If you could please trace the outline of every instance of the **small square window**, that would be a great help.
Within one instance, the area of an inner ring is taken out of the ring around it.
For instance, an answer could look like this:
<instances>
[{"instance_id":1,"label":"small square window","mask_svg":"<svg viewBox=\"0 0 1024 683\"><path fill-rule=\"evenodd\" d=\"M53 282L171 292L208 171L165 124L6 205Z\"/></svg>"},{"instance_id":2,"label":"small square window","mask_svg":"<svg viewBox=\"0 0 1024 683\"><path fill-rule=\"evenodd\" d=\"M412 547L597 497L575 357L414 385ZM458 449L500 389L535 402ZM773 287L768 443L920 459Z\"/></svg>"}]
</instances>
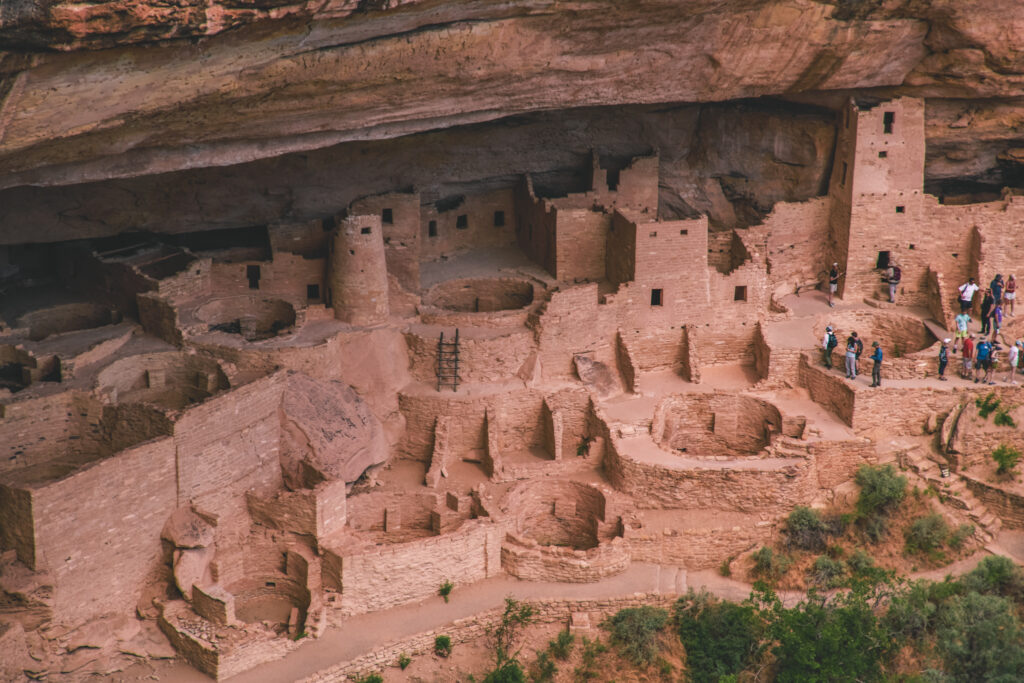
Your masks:
<instances>
[{"instance_id":1,"label":"small square window","mask_svg":"<svg viewBox=\"0 0 1024 683\"><path fill-rule=\"evenodd\" d=\"M393 224L393 210L390 208L384 208L382 211L382 223L387 224Z\"/></svg>"},{"instance_id":2,"label":"small square window","mask_svg":"<svg viewBox=\"0 0 1024 683\"><path fill-rule=\"evenodd\" d=\"M879 152L878 153L878 158L883 158L881 159L887 158L887 151L881 151Z\"/></svg>"},{"instance_id":3,"label":"small square window","mask_svg":"<svg viewBox=\"0 0 1024 683\"><path fill-rule=\"evenodd\" d=\"M320 297L320 289L318 284L308 284L307 287L307 300L318 300Z\"/></svg>"},{"instance_id":4,"label":"small square window","mask_svg":"<svg viewBox=\"0 0 1024 683\"><path fill-rule=\"evenodd\" d=\"M901 205L902 206L896 206L895 209L896 213L904 213L905 211L905 207Z\"/></svg>"},{"instance_id":5,"label":"small square window","mask_svg":"<svg viewBox=\"0 0 1024 683\"><path fill-rule=\"evenodd\" d=\"M653 231L649 233L649 237L653 238L656 237L657 237L657 231Z\"/></svg>"},{"instance_id":6,"label":"small square window","mask_svg":"<svg viewBox=\"0 0 1024 683\"><path fill-rule=\"evenodd\" d=\"M909 247L910 250L914 250L915 249L915 245L914 244L910 244Z\"/></svg>"},{"instance_id":7,"label":"small square window","mask_svg":"<svg viewBox=\"0 0 1024 683\"><path fill-rule=\"evenodd\" d=\"M428 224L428 237L436 237L438 234L438 228L436 220L431 220Z\"/></svg>"},{"instance_id":8,"label":"small square window","mask_svg":"<svg viewBox=\"0 0 1024 683\"><path fill-rule=\"evenodd\" d=\"M505 224L505 215L504 211L494 211L494 217L493 221L495 227L503 227Z\"/></svg>"},{"instance_id":9,"label":"small square window","mask_svg":"<svg viewBox=\"0 0 1024 683\"><path fill-rule=\"evenodd\" d=\"M663 306L663 290L659 288L657 289L651 289L651 306Z\"/></svg>"},{"instance_id":10,"label":"small square window","mask_svg":"<svg viewBox=\"0 0 1024 683\"><path fill-rule=\"evenodd\" d=\"M372 227L362 227L361 230L361 234L371 234L372 229L370 228Z\"/></svg>"},{"instance_id":11,"label":"small square window","mask_svg":"<svg viewBox=\"0 0 1024 683\"><path fill-rule=\"evenodd\" d=\"M457 216L456 223L456 229L468 229L468 217L465 213L461 215Z\"/></svg>"},{"instance_id":12,"label":"small square window","mask_svg":"<svg viewBox=\"0 0 1024 683\"><path fill-rule=\"evenodd\" d=\"M734 301L747 301L747 286L736 286L734 290Z\"/></svg>"}]
</instances>

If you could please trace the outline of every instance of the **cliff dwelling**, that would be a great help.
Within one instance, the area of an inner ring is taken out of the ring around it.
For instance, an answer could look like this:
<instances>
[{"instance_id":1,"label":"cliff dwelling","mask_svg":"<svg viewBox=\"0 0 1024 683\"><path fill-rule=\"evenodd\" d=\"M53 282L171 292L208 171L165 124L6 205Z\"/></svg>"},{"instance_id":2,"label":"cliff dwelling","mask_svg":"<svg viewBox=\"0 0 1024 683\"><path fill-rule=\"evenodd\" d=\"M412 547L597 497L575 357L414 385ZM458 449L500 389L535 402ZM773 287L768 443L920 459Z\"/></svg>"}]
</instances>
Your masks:
<instances>
[{"instance_id":1,"label":"cliff dwelling","mask_svg":"<svg viewBox=\"0 0 1024 683\"><path fill-rule=\"evenodd\" d=\"M531 649L561 632L616 647L613 616L631 608L679 609L698 592L740 602L764 580L791 603L846 584L820 583L822 556L854 577L854 558L867 551L890 576L926 579L965 575L995 558L1024 565L1024 485L1003 459L1024 448L1024 316L1015 316L1013 275L1024 274L1024 8L995 0L935 4L826 2L594 3L387 2L154 6L145 0L79 5L24 2L0 12L0 678L10 681L482 681L502 605L531 604ZM877 472L904 482L908 500L885 526L865 522L864 492ZM581 648L556 676L523 659L519 680L635 680L589 667ZM804 557L794 529L800 514L829 520L832 541ZM914 555L918 519L950 529L943 552ZM660 668L667 680L685 680L691 650ZM771 677L785 671L783 654L764 646ZM764 569L773 552L794 568Z\"/></svg>"}]
</instances>

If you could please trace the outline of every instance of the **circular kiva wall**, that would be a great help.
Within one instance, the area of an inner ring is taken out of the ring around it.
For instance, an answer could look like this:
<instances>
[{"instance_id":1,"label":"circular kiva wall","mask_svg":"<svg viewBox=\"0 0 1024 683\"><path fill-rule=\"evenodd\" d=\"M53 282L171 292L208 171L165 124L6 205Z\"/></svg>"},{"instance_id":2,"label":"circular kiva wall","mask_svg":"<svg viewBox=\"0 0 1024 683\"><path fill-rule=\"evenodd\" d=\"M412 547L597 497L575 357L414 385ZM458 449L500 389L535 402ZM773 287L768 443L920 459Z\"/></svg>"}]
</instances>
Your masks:
<instances>
[{"instance_id":1,"label":"circular kiva wall","mask_svg":"<svg viewBox=\"0 0 1024 683\"><path fill-rule=\"evenodd\" d=\"M68 303L36 310L19 317L14 326L20 328L29 327L29 338L34 341L42 340L51 335L79 330L90 329L120 322L120 315L109 307L95 303Z\"/></svg>"},{"instance_id":2,"label":"circular kiva wall","mask_svg":"<svg viewBox=\"0 0 1024 683\"><path fill-rule=\"evenodd\" d=\"M99 373L97 382L100 392L116 403L147 403L174 410L180 409L199 402L220 391L229 388L229 382L217 361L209 357L177 351L132 356L116 361Z\"/></svg>"},{"instance_id":3,"label":"circular kiva wall","mask_svg":"<svg viewBox=\"0 0 1024 683\"><path fill-rule=\"evenodd\" d=\"M245 623L270 622L276 624L287 625L293 608L299 609L297 625L299 632L303 631L311 596L307 588L288 578L274 576L259 580L246 580L230 586L230 591L234 596L235 618Z\"/></svg>"},{"instance_id":4,"label":"circular kiva wall","mask_svg":"<svg viewBox=\"0 0 1024 683\"><path fill-rule=\"evenodd\" d=\"M273 337L295 325L296 315L294 307L288 302L280 299L243 295L210 301L197 309L195 315L201 321L208 324L210 331L217 331L240 335L248 341L256 341Z\"/></svg>"},{"instance_id":5,"label":"circular kiva wall","mask_svg":"<svg viewBox=\"0 0 1024 683\"><path fill-rule=\"evenodd\" d=\"M446 281L431 288L423 299L424 304L449 311L464 312L490 312L521 309L531 304L534 298L534 286L530 281L517 278L469 278Z\"/></svg>"},{"instance_id":6,"label":"circular kiva wall","mask_svg":"<svg viewBox=\"0 0 1024 683\"><path fill-rule=\"evenodd\" d=\"M666 398L657 406L652 431L655 440L663 447L690 456L728 456L741 457L758 453L770 444L770 434L780 433L782 420L778 409L770 403L756 398L723 393L677 395Z\"/></svg>"},{"instance_id":7,"label":"circular kiva wall","mask_svg":"<svg viewBox=\"0 0 1024 683\"><path fill-rule=\"evenodd\" d=\"M512 527L502 548L502 564L507 573L522 579L579 582L595 581L624 571L630 560L622 535L619 517L612 519L607 513L607 501L605 493L595 486L571 481L554 480L526 482L514 488L503 503L503 509L512 519Z\"/></svg>"},{"instance_id":8,"label":"circular kiva wall","mask_svg":"<svg viewBox=\"0 0 1024 683\"><path fill-rule=\"evenodd\" d=\"M827 326L831 325L835 330L839 344L835 352L840 354L845 351L845 341L852 331L856 331L864 344L864 352L862 360L869 356L872 342L879 341L888 361L929 348L938 341L919 318L910 315L872 310L873 311L853 311L821 317L815 326L815 339L819 348Z\"/></svg>"}]
</instances>

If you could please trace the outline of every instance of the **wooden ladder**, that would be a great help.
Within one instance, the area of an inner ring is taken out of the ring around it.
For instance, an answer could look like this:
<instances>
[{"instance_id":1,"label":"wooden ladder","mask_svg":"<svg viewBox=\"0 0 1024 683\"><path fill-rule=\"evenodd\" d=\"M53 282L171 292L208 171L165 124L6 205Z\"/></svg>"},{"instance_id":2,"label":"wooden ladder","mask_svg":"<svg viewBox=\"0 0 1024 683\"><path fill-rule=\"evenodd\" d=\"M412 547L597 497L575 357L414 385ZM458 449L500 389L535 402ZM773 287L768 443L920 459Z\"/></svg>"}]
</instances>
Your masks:
<instances>
[{"instance_id":1,"label":"wooden ladder","mask_svg":"<svg viewBox=\"0 0 1024 683\"><path fill-rule=\"evenodd\" d=\"M450 387L453 391L457 391L459 380L459 330L456 328L454 341L445 341L444 331L440 333L438 347L436 371L437 381L437 390L441 391L442 387Z\"/></svg>"}]
</instances>

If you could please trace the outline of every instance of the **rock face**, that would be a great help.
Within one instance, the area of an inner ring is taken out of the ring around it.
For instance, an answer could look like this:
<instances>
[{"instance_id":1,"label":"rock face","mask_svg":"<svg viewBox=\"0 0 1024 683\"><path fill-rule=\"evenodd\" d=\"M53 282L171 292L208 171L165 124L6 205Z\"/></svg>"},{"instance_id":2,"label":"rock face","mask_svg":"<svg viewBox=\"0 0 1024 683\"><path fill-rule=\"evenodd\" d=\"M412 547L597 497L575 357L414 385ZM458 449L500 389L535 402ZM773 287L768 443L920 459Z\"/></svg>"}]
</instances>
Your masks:
<instances>
[{"instance_id":1,"label":"rock face","mask_svg":"<svg viewBox=\"0 0 1024 683\"><path fill-rule=\"evenodd\" d=\"M311 487L324 480L355 481L367 468L384 462L388 456L388 448L382 425L352 388L340 382L326 382L314 380L304 375L294 374L289 378L282 402L286 435L281 456L286 483L293 489Z\"/></svg>"}]
</instances>

